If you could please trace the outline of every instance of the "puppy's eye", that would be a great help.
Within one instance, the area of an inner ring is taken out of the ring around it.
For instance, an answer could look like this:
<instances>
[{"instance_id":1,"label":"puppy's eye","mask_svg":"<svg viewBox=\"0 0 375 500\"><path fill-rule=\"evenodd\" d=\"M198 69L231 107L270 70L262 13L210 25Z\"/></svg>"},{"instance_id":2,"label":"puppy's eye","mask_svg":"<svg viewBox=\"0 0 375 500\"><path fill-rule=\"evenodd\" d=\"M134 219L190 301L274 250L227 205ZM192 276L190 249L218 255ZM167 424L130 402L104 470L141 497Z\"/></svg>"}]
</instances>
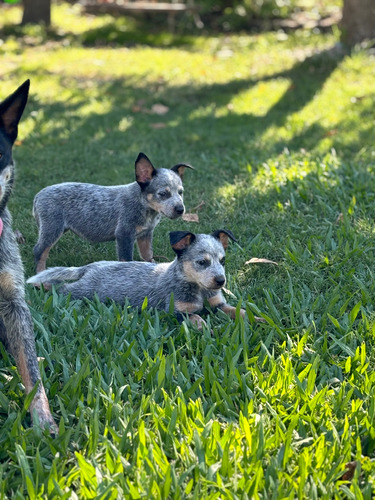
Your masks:
<instances>
[{"instance_id":1,"label":"puppy's eye","mask_svg":"<svg viewBox=\"0 0 375 500\"><path fill-rule=\"evenodd\" d=\"M165 192L159 192L158 194L160 198L165 199L169 198L172 195L167 191L163 191Z\"/></svg>"},{"instance_id":2,"label":"puppy's eye","mask_svg":"<svg viewBox=\"0 0 375 500\"><path fill-rule=\"evenodd\" d=\"M183 195L183 191L181 188L178 192L178 193L181 197Z\"/></svg>"},{"instance_id":3,"label":"puppy's eye","mask_svg":"<svg viewBox=\"0 0 375 500\"><path fill-rule=\"evenodd\" d=\"M198 265L204 267L202 266L206 266L208 265L208 261L205 259L201 259L203 260L198 260L197 263Z\"/></svg>"},{"instance_id":4,"label":"puppy's eye","mask_svg":"<svg viewBox=\"0 0 375 500\"><path fill-rule=\"evenodd\" d=\"M220 263L223 267L225 264L225 258L224 256L221 260L220 258Z\"/></svg>"}]
</instances>

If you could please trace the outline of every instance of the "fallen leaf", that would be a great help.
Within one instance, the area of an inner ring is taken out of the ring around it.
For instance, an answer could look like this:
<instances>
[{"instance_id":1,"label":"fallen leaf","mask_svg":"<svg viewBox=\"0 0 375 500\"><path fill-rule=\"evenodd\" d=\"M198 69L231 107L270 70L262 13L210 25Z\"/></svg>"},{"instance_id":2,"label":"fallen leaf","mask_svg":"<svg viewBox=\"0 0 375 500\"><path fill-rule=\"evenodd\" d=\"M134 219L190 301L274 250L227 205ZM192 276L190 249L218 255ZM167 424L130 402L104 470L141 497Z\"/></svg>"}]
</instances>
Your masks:
<instances>
[{"instance_id":1,"label":"fallen leaf","mask_svg":"<svg viewBox=\"0 0 375 500\"><path fill-rule=\"evenodd\" d=\"M245 261L245 265L250 264L255 264L262 263L278 265L278 263L277 262L266 259L260 258L254 258L256 257L252 258L246 262Z\"/></svg>"},{"instance_id":2,"label":"fallen leaf","mask_svg":"<svg viewBox=\"0 0 375 500\"><path fill-rule=\"evenodd\" d=\"M344 220L344 218L343 213L340 213L337 218L336 220L336 224L342 223Z\"/></svg>"},{"instance_id":3,"label":"fallen leaf","mask_svg":"<svg viewBox=\"0 0 375 500\"><path fill-rule=\"evenodd\" d=\"M337 129L333 129L326 131L327 132L323 135L326 137L330 137L335 135L339 132L338 131Z\"/></svg>"},{"instance_id":4,"label":"fallen leaf","mask_svg":"<svg viewBox=\"0 0 375 500\"><path fill-rule=\"evenodd\" d=\"M186 213L182 215L182 220L186 221L187 222L195 222L195 223L199 222L199 218L198 214L190 213Z\"/></svg>"},{"instance_id":5,"label":"fallen leaf","mask_svg":"<svg viewBox=\"0 0 375 500\"><path fill-rule=\"evenodd\" d=\"M158 122L150 124L151 127L155 129L161 129L166 127L166 124L161 122Z\"/></svg>"},{"instance_id":6,"label":"fallen leaf","mask_svg":"<svg viewBox=\"0 0 375 500\"><path fill-rule=\"evenodd\" d=\"M353 478L355 471L357 463L356 461L351 461L353 462L348 462L345 467L346 467L346 470L342 476L341 479L345 481L349 481Z\"/></svg>"},{"instance_id":7,"label":"fallen leaf","mask_svg":"<svg viewBox=\"0 0 375 500\"><path fill-rule=\"evenodd\" d=\"M163 115L169 112L169 107L166 106L162 104L154 104L151 108L152 113L159 115Z\"/></svg>"},{"instance_id":8,"label":"fallen leaf","mask_svg":"<svg viewBox=\"0 0 375 500\"><path fill-rule=\"evenodd\" d=\"M142 107L138 105L133 105L131 109L133 110L131 111L137 113L142 111Z\"/></svg>"}]
</instances>

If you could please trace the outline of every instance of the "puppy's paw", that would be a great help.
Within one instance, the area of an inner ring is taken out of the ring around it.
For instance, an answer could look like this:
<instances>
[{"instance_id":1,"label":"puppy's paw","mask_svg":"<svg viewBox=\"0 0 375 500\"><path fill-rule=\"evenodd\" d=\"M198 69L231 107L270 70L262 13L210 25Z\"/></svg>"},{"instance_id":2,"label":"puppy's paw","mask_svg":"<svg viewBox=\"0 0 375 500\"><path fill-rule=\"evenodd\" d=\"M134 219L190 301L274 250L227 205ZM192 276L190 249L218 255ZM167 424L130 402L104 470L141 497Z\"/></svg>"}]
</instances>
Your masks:
<instances>
[{"instance_id":1,"label":"puppy's paw","mask_svg":"<svg viewBox=\"0 0 375 500\"><path fill-rule=\"evenodd\" d=\"M202 327L207 325L207 324L199 315L195 314L191 314L190 313L189 318L191 322L197 329L201 331L204 328Z\"/></svg>"},{"instance_id":2,"label":"puppy's paw","mask_svg":"<svg viewBox=\"0 0 375 500\"><path fill-rule=\"evenodd\" d=\"M59 429L52 416L47 399L43 390L43 393L36 395L33 400L30 406L30 411L33 423L34 426L38 426L42 429L48 429L52 437L56 437L59 433Z\"/></svg>"}]
</instances>

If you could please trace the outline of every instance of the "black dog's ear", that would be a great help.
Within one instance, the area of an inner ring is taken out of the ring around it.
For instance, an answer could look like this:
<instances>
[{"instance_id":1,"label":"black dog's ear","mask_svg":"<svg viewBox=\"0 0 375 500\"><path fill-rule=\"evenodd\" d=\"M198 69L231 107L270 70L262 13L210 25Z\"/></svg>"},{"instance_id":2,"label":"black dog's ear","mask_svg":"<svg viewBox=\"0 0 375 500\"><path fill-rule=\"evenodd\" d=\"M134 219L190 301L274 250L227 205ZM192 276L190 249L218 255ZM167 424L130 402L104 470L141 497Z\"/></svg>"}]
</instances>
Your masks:
<instances>
[{"instance_id":1,"label":"black dog's ear","mask_svg":"<svg viewBox=\"0 0 375 500\"><path fill-rule=\"evenodd\" d=\"M225 250L227 249L229 241L228 238L236 242L237 241L235 237L231 231L230 230L220 229L221 230L217 230L212 233L212 236L219 240L222 244Z\"/></svg>"},{"instance_id":2,"label":"black dog's ear","mask_svg":"<svg viewBox=\"0 0 375 500\"><path fill-rule=\"evenodd\" d=\"M0 128L2 128L13 144L18 134L18 125L27 101L30 84L30 80L26 80L16 91L5 99L0 105Z\"/></svg>"},{"instance_id":3,"label":"black dog's ear","mask_svg":"<svg viewBox=\"0 0 375 500\"><path fill-rule=\"evenodd\" d=\"M170 232L170 243L173 249L178 256L182 254L185 249L193 243L197 236L193 233L185 231L176 231L174 232Z\"/></svg>"},{"instance_id":4,"label":"black dog's ear","mask_svg":"<svg viewBox=\"0 0 375 500\"><path fill-rule=\"evenodd\" d=\"M149 159L144 153L140 152L135 162L135 168L136 180L142 189L145 188L156 174L157 170L154 167Z\"/></svg>"},{"instance_id":5,"label":"black dog's ear","mask_svg":"<svg viewBox=\"0 0 375 500\"><path fill-rule=\"evenodd\" d=\"M181 164L183 163L175 165L170 169L179 175L182 180L183 178L185 168L193 169L195 168L188 164Z\"/></svg>"}]
</instances>

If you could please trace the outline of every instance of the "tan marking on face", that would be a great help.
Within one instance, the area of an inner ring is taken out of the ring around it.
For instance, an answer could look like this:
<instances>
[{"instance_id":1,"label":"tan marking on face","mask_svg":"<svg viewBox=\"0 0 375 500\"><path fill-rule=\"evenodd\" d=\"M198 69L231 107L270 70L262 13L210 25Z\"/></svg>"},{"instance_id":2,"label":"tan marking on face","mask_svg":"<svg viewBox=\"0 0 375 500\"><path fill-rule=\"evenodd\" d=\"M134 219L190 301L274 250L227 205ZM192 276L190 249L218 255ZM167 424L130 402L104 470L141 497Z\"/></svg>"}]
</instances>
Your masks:
<instances>
[{"instance_id":1,"label":"tan marking on face","mask_svg":"<svg viewBox=\"0 0 375 500\"><path fill-rule=\"evenodd\" d=\"M151 208L157 212L160 213L162 212L163 205L155 200L153 195L154 194L150 193L148 194L147 195L147 199Z\"/></svg>"},{"instance_id":2,"label":"tan marking on face","mask_svg":"<svg viewBox=\"0 0 375 500\"><path fill-rule=\"evenodd\" d=\"M183 269L188 281L196 283L199 283L201 278L202 278L202 273L197 272L190 261L186 261L188 262L183 262Z\"/></svg>"},{"instance_id":3,"label":"tan marking on face","mask_svg":"<svg viewBox=\"0 0 375 500\"><path fill-rule=\"evenodd\" d=\"M185 313L193 313L197 311L201 310L202 306L201 304L187 302L181 301L175 301L175 307L178 312Z\"/></svg>"},{"instance_id":4,"label":"tan marking on face","mask_svg":"<svg viewBox=\"0 0 375 500\"><path fill-rule=\"evenodd\" d=\"M197 271L189 260L183 263L183 268L187 281L195 283L200 285L206 288L211 289L217 287L213 277L207 269L203 269L202 271Z\"/></svg>"},{"instance_id":5,"label":"tan marking on face","mask_svg":"<svg viewBox=\"0 0 375 500\"><path fill-rule=\"evenodd\" d=\"M47 247L42 254L38 263L37 262L36 272L38 273L45 270L46 268L46 261L48 257L50 251L52 247Z\"/></svg>"}]
</instances>

